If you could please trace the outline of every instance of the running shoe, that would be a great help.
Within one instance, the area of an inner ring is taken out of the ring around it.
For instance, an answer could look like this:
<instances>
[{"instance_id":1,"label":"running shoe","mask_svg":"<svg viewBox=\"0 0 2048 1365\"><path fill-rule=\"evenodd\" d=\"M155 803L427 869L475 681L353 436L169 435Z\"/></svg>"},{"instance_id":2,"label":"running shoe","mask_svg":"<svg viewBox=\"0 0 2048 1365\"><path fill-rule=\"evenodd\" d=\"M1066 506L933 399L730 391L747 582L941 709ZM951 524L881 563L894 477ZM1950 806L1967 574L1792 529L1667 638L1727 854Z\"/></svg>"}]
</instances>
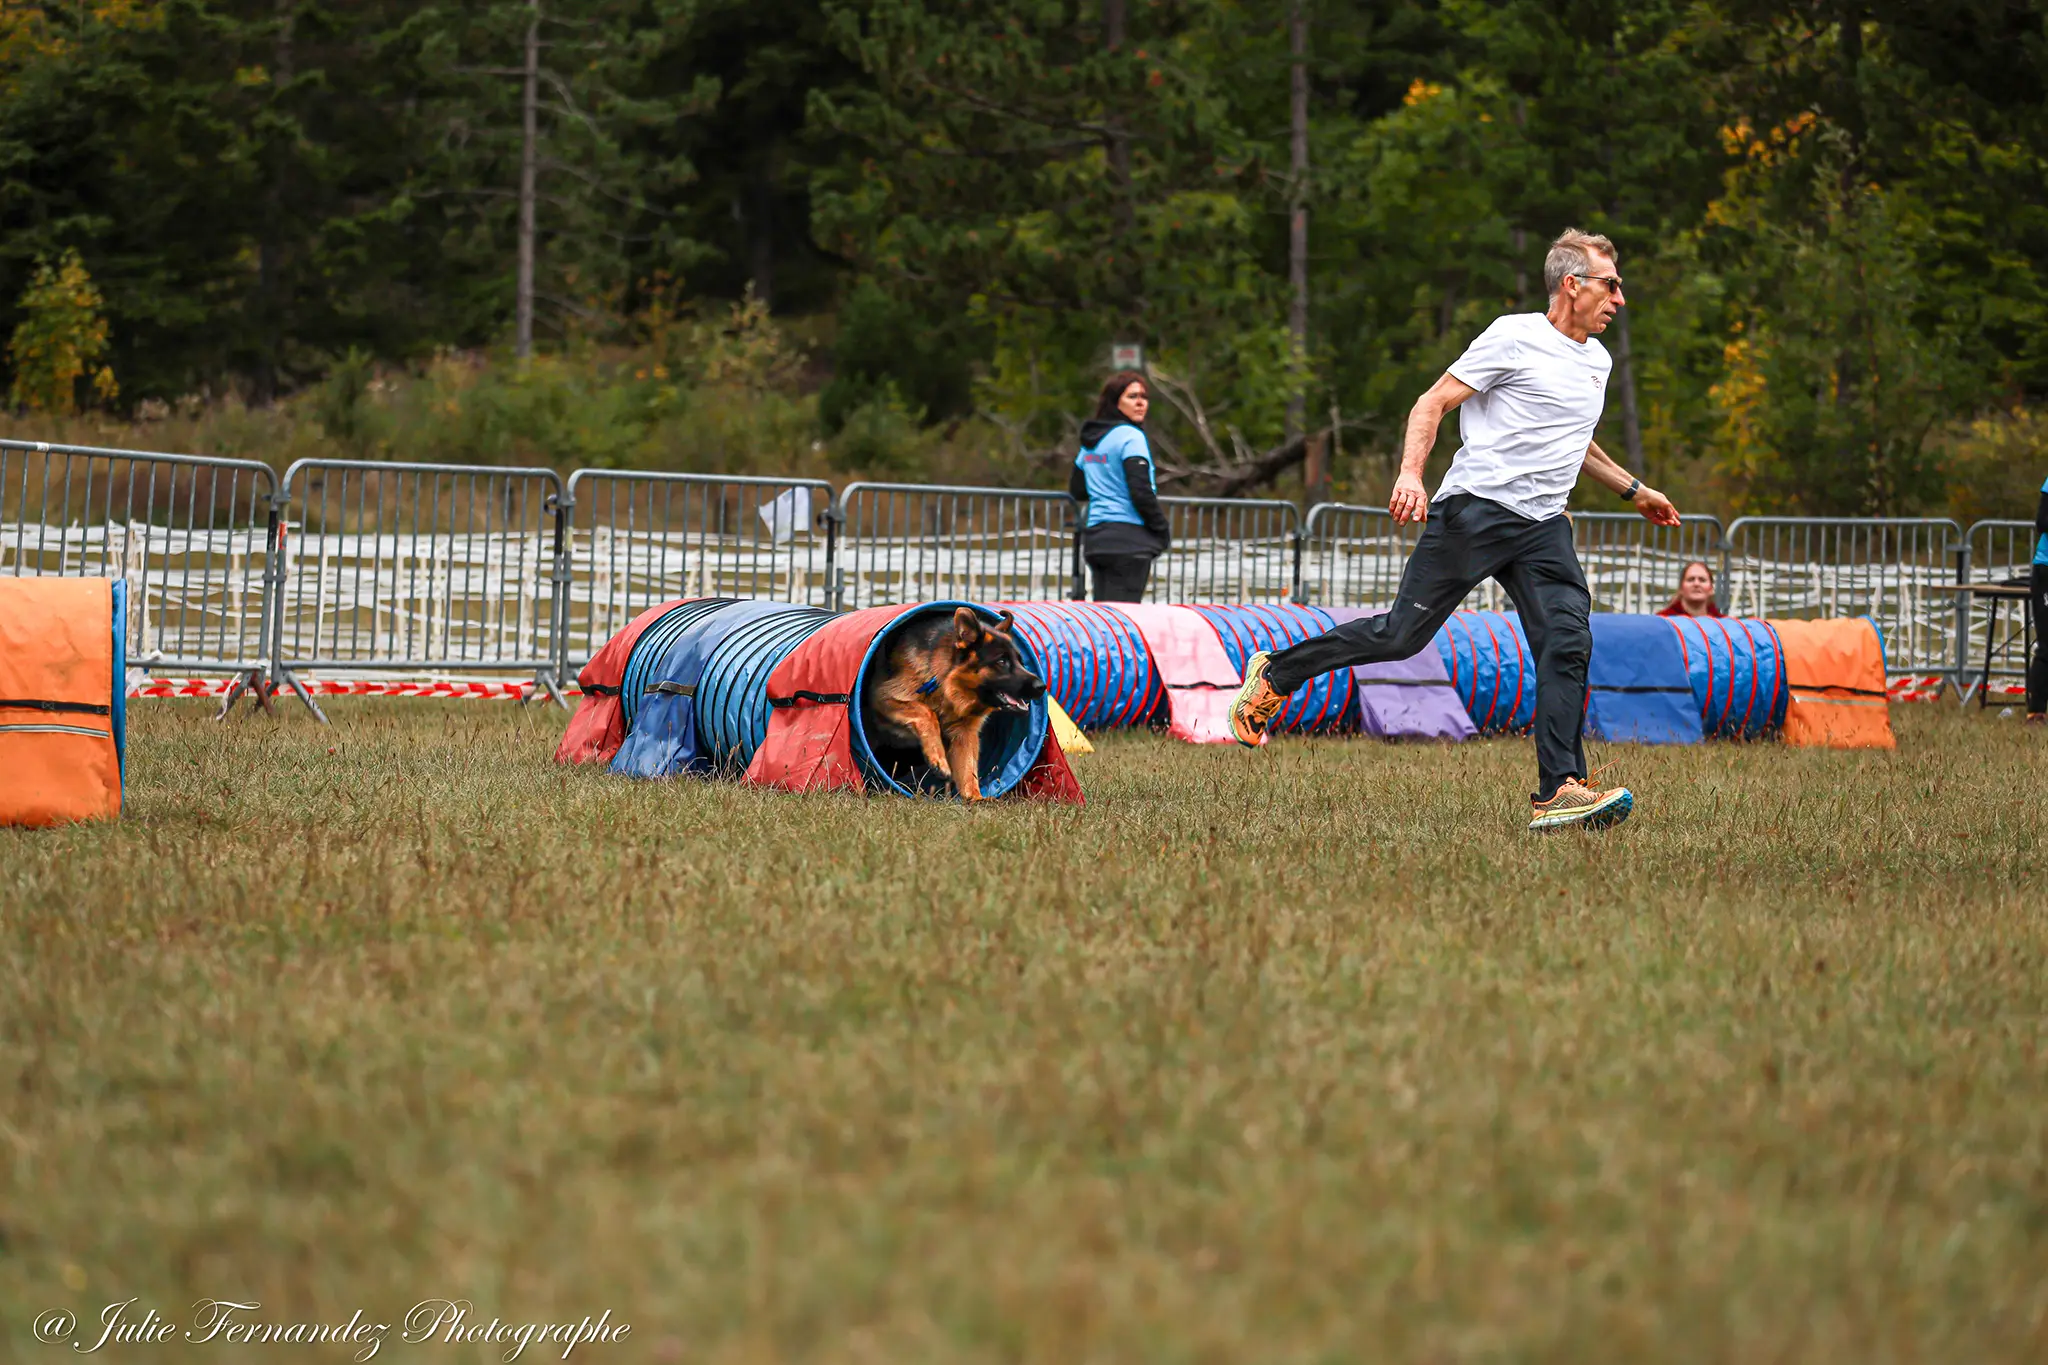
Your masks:
<instances>
[{"instance_id":1,"label":"running shoe","mask_svg":"<svg viewBox=\"0 0 2048 1365\"><path fill-rule=\"evenodd\" d=\"M1258 747L1266 739L1266 727L1288 699L1265 683L1265 675L1272 656L1266 651L1257 651L1246 662L1243 683L1230 708L1231 729L1238 742L1247 747Z\"/></svg>"},{"instance_id":2,"label":"running shoe","mask_svg":"<svg viewBox=\"0 0 2048 1365\"><path fill-rule=\"evenodd\" d=\"M1604 829L1625 820L1632 811L1633 795L1626 787L1618 787L1605 791L1576 779L1566 779L1548 802L1532 802L1532 818L1528 827L1532 831L1545 831L1568 827L1578 827L1595 830Z\"/></svg>"}]
</instances>

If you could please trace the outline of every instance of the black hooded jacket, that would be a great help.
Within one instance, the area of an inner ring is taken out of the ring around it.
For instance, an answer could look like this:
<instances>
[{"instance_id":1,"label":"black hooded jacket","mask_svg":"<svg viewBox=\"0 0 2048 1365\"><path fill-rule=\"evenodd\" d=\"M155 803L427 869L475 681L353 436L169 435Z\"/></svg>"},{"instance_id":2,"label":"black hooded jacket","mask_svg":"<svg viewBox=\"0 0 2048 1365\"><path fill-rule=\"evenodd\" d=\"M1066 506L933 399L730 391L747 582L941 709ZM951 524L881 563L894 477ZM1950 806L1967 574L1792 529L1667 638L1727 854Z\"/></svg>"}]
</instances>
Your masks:
<instances>
[{"instance_id":1,"label":"black hooded jacket","mask_svg":"<svg viewBox=\"0 0 2048 1365\"><path fill-rule=\"evenodd\" d=\"M1132 505L1143 522L1142 527L1124 523L1108 523L1087 529L1083 553L1090 556L1157 556L1165 552L1171 541L1169 524L1156 495L1146 460L1134 457L1123 460L1126 483ZM1079 444L1082 450L1093 448L1118 425L1139 425L1120 419L1089 419L1080 428ZM1087 500L1086 480L1077 464L1070 471L1069 494L1077 501Z\"/></svg>"}]
</instances>

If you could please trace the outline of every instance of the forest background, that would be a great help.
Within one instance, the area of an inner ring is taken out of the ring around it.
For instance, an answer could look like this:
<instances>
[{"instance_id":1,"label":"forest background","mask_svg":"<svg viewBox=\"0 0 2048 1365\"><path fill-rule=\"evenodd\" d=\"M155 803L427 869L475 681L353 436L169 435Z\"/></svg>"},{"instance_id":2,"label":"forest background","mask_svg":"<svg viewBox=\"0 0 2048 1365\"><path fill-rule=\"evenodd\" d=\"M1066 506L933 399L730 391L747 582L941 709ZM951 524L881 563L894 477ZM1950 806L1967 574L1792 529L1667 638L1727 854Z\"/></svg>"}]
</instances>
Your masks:
<instances>
[{"instance_id":1,"label":"forest background","mask_svg":"<svg viewBox=\"0 0 2048 1365\"><path fill-rule=\"evenodd\" d=\"M278 464L309 454L1057 485L1115 344L1142 344L1162 398L1151 425L1168 491L1383 500L1407 406L1494 314L1540 307L1543 248L1567 224L1613 236L1628 289L1602 443L1696 511L2029 516L2048 453L2048 36L2042 4L2012 0L632 0L628 0L0 0L0 314L9 396L5 435L257 457Z\"/></svg>"}]
</instances>

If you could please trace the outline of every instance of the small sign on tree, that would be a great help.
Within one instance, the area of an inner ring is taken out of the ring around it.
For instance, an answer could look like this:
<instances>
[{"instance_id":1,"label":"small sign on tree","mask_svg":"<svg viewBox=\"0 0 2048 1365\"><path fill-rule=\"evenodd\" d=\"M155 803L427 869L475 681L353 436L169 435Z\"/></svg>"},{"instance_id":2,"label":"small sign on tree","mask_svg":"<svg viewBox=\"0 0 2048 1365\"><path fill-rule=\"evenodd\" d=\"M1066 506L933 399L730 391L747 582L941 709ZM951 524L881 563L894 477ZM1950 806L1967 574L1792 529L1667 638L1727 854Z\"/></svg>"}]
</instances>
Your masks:
<instances>
[{"instance_id":1,"label":"small sign on tree","mask_svg":"<svg viewBox=\"0 0 2048 1365\"><path fill-rule=\"evenodd\" d=\"M1113 343L1111 354L1111 367L1116 370L1142 370L1144 363L1142 344L1134 343Z\"/></svg>"}]
</instances>

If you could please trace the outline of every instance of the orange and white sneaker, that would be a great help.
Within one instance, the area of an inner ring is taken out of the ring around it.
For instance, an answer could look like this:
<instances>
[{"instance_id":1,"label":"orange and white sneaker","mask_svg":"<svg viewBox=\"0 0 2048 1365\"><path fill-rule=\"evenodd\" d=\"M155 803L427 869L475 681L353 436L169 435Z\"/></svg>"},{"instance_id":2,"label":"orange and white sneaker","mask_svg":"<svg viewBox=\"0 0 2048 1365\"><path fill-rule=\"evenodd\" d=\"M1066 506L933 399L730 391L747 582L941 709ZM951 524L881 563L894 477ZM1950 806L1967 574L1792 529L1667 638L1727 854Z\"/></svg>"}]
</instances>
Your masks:
<instances>
[{"instance_id":1,"label":"orange and white sneaker","mask_svg":"<svg viewBox=\"0 0 2048 1365\"><path fill-rule=\"evenodd\" d=\"M1626 819L1632 811L1633 795L1626 787L1617 787L1604 792L1590 783L1566 778L1548 802L1532 802L1532 818L1528 827L1532 831L1544 831L1575 826L1591 830L1605 829Z\"/></svg>"},{"instance_id":2,"label":"orange and white sneaker","mask_svg":"<svg viewBox=\"0 0 2048 1365\"><path fill-rule=\"evenodd\" d=\"M1229 716L1233 735L1242 746L1257 747L1266 739L1266 727L1286 703L1287 698L1268 685L1264 678L1272 657L1268 651L1257 651L1246 662L1243 683L1231 706Z\"/></svg>"}]
</instances>

